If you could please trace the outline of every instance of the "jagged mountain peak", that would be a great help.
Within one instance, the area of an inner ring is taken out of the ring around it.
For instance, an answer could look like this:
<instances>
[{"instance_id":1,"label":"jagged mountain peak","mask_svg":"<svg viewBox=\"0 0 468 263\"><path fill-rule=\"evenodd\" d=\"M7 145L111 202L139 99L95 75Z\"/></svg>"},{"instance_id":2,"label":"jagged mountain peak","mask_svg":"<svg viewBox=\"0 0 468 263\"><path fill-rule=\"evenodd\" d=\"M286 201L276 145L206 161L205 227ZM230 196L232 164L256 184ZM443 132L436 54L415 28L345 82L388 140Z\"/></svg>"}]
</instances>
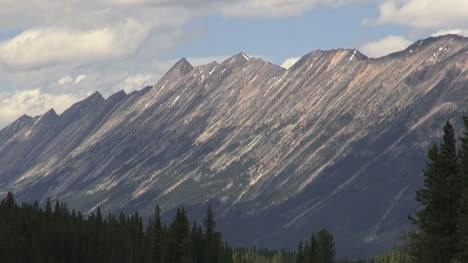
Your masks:
<instances>
[{"instance_id":1,"label":"jagged mountain peak","mask_svg":"<svg viewBox=\"0 0 468 263\"><path fill-rule=\"evenodd\" d=\"M211 62L206 64L200 65L194 68L193 70L196 71L211 69L219 65L219 63L215 61L213 61Z\"/></svg>"},{"instance_id":2,"label":"jagged mountain peak","mask_svg":"<svg viewBox=\"0 0 468 263\"><path fill-rule=\"evenodd\" d=\"M226 63L233 64L242 64L251 60L253 58L242 52L240 52L234 55L222 62L222 64L228 64Z\"/></svg>"},{"instance_id":3,"label":"jagged mountain peak","mask_svg":"<svg viewBox=\"0 0 468 263\"><path fill-rule=\"evenodd\" d=\"M33 117L26 114L24 114L21 116L15 121L12 123L21 122L32 119Z\"/></svg>"},{"instance_id":4,"label":"jagged mountain peak","mask_svg":"<svg viewBox=\"0 0 468 263\"><path fill-rule=\"evenodd\" d=\"M93 102L100 102L105 100L104 98L100 92L97 91L95 92L86 98L84 101Z\"/></svg>"},{"instance_id":5,"label":"jagged mountain peak","mask_svg":"<svg viewBox=\"0 0 468 263\"><path fill-rule=\"evenodd\" d=\"M76 103L62 113L61 115L65 120L76 114L86 114L84 113L88 111L88 109L92 108L96 105L100 105L106 101L103 97L99 92L95 92L83 100Z\"/></svg>"},{"instance_id":6,"label":"jagged mountain peak","mask_svg":"<svg viewBox=\"0 0 468 263\"><path fill-rule=\"evenodd\" d=\"M106 100L106 101L110 102L114 102L119 101L125 98L126 96L127 98L127 93L123 90L121 90L109 96Z\"/></svg>"},{"instance_id":7,"label":"jagged mountain peak","mask_svg":"<svg viewBox=\"0 0 468 263\"><path fill-rule=\"evenodd\" d=\"M2 134L9 130L13 129L14 130L21 128L26 124L27 124L33 120L38 118L39 117L34 117L34 118L26 114L24 114L21 116L9 125L3 129L1 131Z\"/></svg>"},{"instance_id":8,"label":"jagged mountain peak","mask_svg":"<svg viewBox=\"0 0 468 263\"><path fill-rule=\"evenodd\" d=\"M50 117L54 116L52 117L58 116L58 115L55 110L56 109L52 108L50 109L45 113L41 116L44 118L46 117Z\"/></svg>"},{"instance_id":9,"label":"jagged mountain peak","mask_svg":"<svg viewBox=\"0 0 468 263\"><path fill-rule=\"evenodd\" d=\"M40 117L38 116L34 117L24 114L12 123L4 128L0 130L0 149L3 142L4 143L24 129L29 129L32 124Z\"/></svg>"},{"instance_id":10,"label":"jagged mountain peak","mask_svg":"<svg viewBox=\"0 0 468 263\"><path fill-rule=\"evenodd\" d=\"M348 51L350 55L349 58L349 60L356 61L360 61L368 59L369 58L358 50L356 49L352 49Z\"/></svg>"},{"instance_id":11,"label":"jagged mountain peak","mask_svg":"<svg viewBox=\"0 0 468 263\"><path fill-rule=\"evenodd\" d=\"M248 61L252 58L251 57L247 55L247 54L243 52L240 52L235 55L233 56L240 59L244 59L244 60Z\"/></svg>"},{"instance_id":12,"label":"jagged mountain peak","mask_svg":"<svg viewBox=\"0 0 468 263\"><path fill-rule=\"evenodd\" d=\"M432 49L447 48L461 46L466 47L466 44L468 44L468 38L460 35L452 34L446 34L448 35L443 35L430 37L423 39L417 41L405 49L404 51L410 50L427 49L427 48Z\"/></svg>"},{"instance_id":13,"label":"jagged mountain peak","mask_svg":"<svg viewBox=\"0 0 468 263\"><path fill-rule=\"evenodd\" d=\"M304 67L308 69L314 66L322 66L327 63L335 64L338 62L342 63L346 63L363 61L369 58L356 49L340 49L324 50L318 49L307 54L302 57L294 64L287 71L295 71Z\"/></svg>"},{"instance_id":14,"label":"jagged mountain peak","mask_svg":"<svg viewBox=\"0 0 468 263\"><path fill-rule=\"evenodd\" d=\"M161 83L167 83L168 81L172 81L177 80L191 72L194 68L185 57L183 57L174 64L154 86L161 86L165 85Z\"/></svg>"},{"instance_id":15,"label":"jagged mountain peak","mask_svg":"<svg viewBox=\"0 0 468 263\"><path fill-rule=\"evenodd\" d=\"M51 122L56 120L59 116L53 108L52 108L48 110L48 111L41 115L37 117L33 125L33 126L38 127L43 127L51 124Z\"/></svg>"},{"instance_id":16,"label":"jagged mountain peak","mask_svg":"<svg viewBox=\"0 0 468 263\"><path fill-rule=\"evenodd\" d=\"M182 76L190 72L194 68L185 57L183 57L166 73L169 74L175 74L181 76Z\"/></svg>"},{"instance_id":17,"label":"jagged mountain peak","mask_svg":"<svg viewBox=\"0 0 468 263\"><path fill-rule=\"evenodd\" d=\"M72 105L69 109L80 109L84 107L87 107L88 105L97 104L105 101L105 100L101 94L97 91L95 92L83 100Z\"/></svg>"},{"instance_id":18,"label":"jagged mountain peak","mask_svg":"<svg viewBox=\"0 0 468 263\"><path fill-rule=\"evenodd\" d=\"M381 57L373 58L373 60L378 60L395 59L402 58L406 59L419 53L422 51L427 51L429 56L431 56L435 53L443 52L444 53L450 53L457 52L462 49L467 51L468 38L460 35L452 34L445 34L447 35L432 36L424 39L420 39L416 41L403 50L391 53L387 55Z\"/></svg>"}]
</instances>

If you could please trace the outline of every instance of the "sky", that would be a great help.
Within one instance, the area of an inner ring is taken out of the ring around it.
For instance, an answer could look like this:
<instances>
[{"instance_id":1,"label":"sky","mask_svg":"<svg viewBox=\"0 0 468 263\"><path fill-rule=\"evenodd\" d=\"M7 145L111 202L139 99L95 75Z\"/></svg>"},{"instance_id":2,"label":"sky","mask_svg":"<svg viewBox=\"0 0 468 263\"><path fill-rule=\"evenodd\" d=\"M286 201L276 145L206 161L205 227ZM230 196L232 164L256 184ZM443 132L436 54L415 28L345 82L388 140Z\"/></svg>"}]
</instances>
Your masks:
<instances>
[{"instance_id":1,"label":"sky","mask_svg":"<svg viewBox=\"0 0 468 263\"><path fill-rule=\"evenodd\" d=\"M35 116L54 108L59 114L76 102L97 91L105 97L120 90L130 92L155 83L180 58L185 57L195 66L215 61L219 62L241 51L287 68L304 55L317 49L356 48L369 57L379 57L405 48L419 39L450 33L468 36L468 0L217 0L0 0L0 129L24 114Z\"/></svg>"}]
</instances>

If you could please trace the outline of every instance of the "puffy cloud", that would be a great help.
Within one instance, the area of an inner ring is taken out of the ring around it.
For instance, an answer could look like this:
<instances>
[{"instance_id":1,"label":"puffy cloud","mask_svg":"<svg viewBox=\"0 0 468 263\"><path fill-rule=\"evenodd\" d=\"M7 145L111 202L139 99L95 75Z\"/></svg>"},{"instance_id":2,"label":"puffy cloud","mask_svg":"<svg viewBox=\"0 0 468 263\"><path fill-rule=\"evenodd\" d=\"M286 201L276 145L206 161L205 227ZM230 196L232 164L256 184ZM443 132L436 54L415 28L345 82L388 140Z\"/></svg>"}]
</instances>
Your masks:
<instances>
[{"instance_id":1,"label":"puffy cloud","mask_svg":"<svg viewBox=\"0 0 468 263\"><path fill-rule=\"evenodd\" d=\"M362 46L360 49L364 54L370 57L379 57L387 55L391 53L399 51L404 49L409 46L412 42L404 37L391 35L379 40L368 43Z\"/></svg>"},{"instance_id":2,"label":"puffy cloud","mask_svg":"<svg viewBox=\"0 0 468 263\"><path fill-rule=\"evenodd\" d=\"M317 6L337 6L354 2L363 2L367 0L220 0L100 0L89 0L85 1L71 0L54 0L42 1L20 0L0 0L0 5L9 7L0 9L0 30L13 31L20 29L42 26L47 27L60 25L69 28L88 28L99 25L100 26L118 21L124 18L131 17L135 19L142 16L146 16L146 23L168 23L174 20L182 21L193 16L210 14L243 17L281 17L301 14ZM174 7L180 11L175 14L171 12L167 15L167 9L173 9Z\"/></svg>"},{"instance_id":3,"label":"puffy cloud","mask_svg":"<svg viewBox=\"0 0 468 263\"><path fill-rule=\"evenodd\" d=\"M433 36L437 36L449 34L455 34L464 36L468 36L468 29L447 29L445 30L441 30L436 32L431 35Z\"/></svg>"},{"instance_id":4,"label":"puffy cloud","mask_svg":"<svg viewBox=\"0 0 468 263\"><path fill-rule=\"evenodd\" d=\"M68 94L61 94L57 95L43 92L39 89L32 89L28 90L25 90L12 93L6 93L0 94L0 127L12 122L20 116L26 113L33 115L39 115L47 111L48 109L53 108L59 113L63 112L66 109L78 100L74 95Z\"/></svg>"},{"instance_id":5,"label":"puffy cloud","mask_svg":"<svg viewBox=\"0 0 468 263\"><path fill-rule=\"evenodd\" d=\"M74 83L74 84L78 84L79 83L87 77L87 75L85 74L80 74L82 75L78 75L75 80Z\"/></svg>"},{"instance_id":6,"label":"puffy cloud","mask_svg":"<svg viewBox=\"0 0 468 263\"><path fill-rule=\"evenodd\" d=\"M105 28L87 31L73 31L65 29L45 28L25 31L11 39L4 41L0 43L0 61L8 68L27 70L49 65L64 63L86 63L121 57L128 55L134 52L148 34L148 30L137 22L129 19L126 23L115 28Z\"/></svg>"},{"instance_id":7,"label":"puffy cloud","mask_svg":"<svg viewBox=\"0 0 468 263\"><path fill-rule=\"evenodd\" d=\"M63 77L56 82L61 85L62 85L72 82L72 78L69 76L65 76Z\"/></svg>"},{"instance_id":8,"label":"puffy cloud","mask_svg":"<svg viewBox=\"0 0 468 263\"><path fill-rule=\"evenodd\" d=\"M281 67L286 68L284 69L288 69L298 61L301 57L290 57L292 58L288 58L282 63Z\"/></svg>"},{"instance_id":9,"label":"puffy cloud","mask_svg":"<svg viewBox=\"0 0 468 263\"><path fill-rule=\"evenodd\" d=\"M61 78L57 81L57 84L62 85L71 84L73 82L75 85L79 83L87 77L87 75L85 74L80 74L82 75L78 75L74 80L71 76L68 75Z\"/></svg>"},{"instance_id":10,"label":"puffy cloud","mask_svg":"<svg viewBox=\"0 0 468 263\"><path fill-rule=\"evenodd\" d=\"M313 8L319 6L330 6L334 7L355 2L364 2L361 0L237 0L235 1L225 1L220 3L220 9L223 15L241 17L283 17L300 15Z\"/></svg>"},{"instance_id":11,"label":"puffy cloud","mask_svg":"<svg viewBox=\"0 0 468 263\"><path fill-rule=\"evenodd\" d=\"M376 21L378 24L392 24L407 25L418 28L437 28L451 26L462 26L468 24L468 1L464 0L390 0L386 0L379 6L380 14Z\"/></svg>"},{"instance_id":12,"label":"puffy cloud","mask_svg":"<svg viewBox=\"0 0 468 263\"><path fill-rule=\"evenodd\" d=\"M3 70L14 71L33 70L54 65L85 65L126 58L150 47L157 51L159 45L153 46L146 40L157 38L165 47L169 46L172 48L177 45L177 40L173 39L166 41L165 36L184 32L182 26L192 19L203 15L220 13L227 16L270 17L279 17L300 14L318 5L334 6L364 0L225 0L221 1L211 0L92 0L88 1L66 0L37 1L21 0L0 0L0 6L9 6L0 10L0 30L25 29L17 34L0 42L0 66Z\"/></svg>"}]
</instances>

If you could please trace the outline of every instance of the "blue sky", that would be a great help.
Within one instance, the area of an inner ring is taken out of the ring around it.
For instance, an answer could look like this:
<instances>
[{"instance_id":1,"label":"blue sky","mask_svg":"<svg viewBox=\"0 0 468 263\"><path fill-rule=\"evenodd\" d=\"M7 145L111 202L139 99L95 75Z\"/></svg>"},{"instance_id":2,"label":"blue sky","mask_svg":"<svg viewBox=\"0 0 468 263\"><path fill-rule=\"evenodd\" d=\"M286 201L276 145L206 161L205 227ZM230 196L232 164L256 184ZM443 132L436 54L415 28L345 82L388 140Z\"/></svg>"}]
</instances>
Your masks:
<instances>
[{"instance_id":1,"label":"blue sky","mask_svg":"<svg viewBox=\"0 0 468 263\"><path fill-rule=\"evenodd\" d=\"M388 35L405 35L409 30L408 26L392 25L363 25L362 20L367 17L378 17L378 8L373 4L367 3L339 8L317 8L297 16L272 19L246 18L237 18L217 16L211 16L203 17L192 22L188 27L203 29L199 37L178 47L170 54L171 58L178 57L219 56L243 51L249 54L265 56L271 63L280 64L286 59L293 56L301 56L316 49L357 48L373 40L382 38Z\"/></svg>"},{"instance_id":2,"label":"blue sky","mask_svg":"<svg viewBox=\"0 0 468 263\"><path fill-rule=\"evenodd\" d=\"M447 33L468 34L468 1L464 0L230 0L90 0L86 1L66 0L32 1L28 0L0 0L0 129L23 114L38 115L53 107L59 114L72 104L96 91L101 92L105 97L122 89L128 92L153 84L181 57L185 57L195 66L215 60L219 62L241 51L261 58L286 68L300 57L317 49L356 48L370 57L378 57L403 49L418 39Z\"/></svg>"}]
</instances>

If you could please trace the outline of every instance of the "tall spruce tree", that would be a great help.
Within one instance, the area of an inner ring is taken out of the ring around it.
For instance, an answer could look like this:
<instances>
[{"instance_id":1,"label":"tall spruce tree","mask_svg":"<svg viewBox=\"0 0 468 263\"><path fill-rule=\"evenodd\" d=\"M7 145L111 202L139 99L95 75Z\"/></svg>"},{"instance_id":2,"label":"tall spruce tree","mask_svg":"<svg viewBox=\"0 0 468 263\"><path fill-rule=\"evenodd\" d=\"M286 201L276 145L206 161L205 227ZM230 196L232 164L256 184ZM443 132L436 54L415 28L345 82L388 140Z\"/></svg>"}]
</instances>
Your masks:
<instances>
[{"instance_id":1,"label":"tall spruce tree","mask_svg":"<svg viewBox=\"0 0 468 263\"><path fill-rule=\"evenodd\" d=\"M441 263L450 262L454 259L456 252L455 244L457 243L457 229L456 227L459 216L459 202L461 197L459 182L459 166L456 148L456 143L453 126L448 121L444 127L443 141L440 145L440 149L434 144L428 151L428 161L424 170L424 186L416 192L416 199L422 206L421 210L417 211L414 217L410 217L411 221L419 229L410 235L411 241L411 250L413 255L418 262L424 262L428 263L433 262Z\"/></svg>"},{"instance_id":2,"label":"tall spruce tree","mask_svg":"<svg viewBox=\"0 0 468 263\"><path fill-rule=\"evenodd\" d=\"M316 262L319 263L330 263L334 262L335 257L336 253L335 243L333 235L325 229L321 229L316 235L317 249L317 254L316 258L317 258Z\"/></svg>"},{"instance_id":3,"label":"tall spruce tree","mask_svg":"<svg viewBox=\"0 0 468 263\"><path fill-rule=\"evenodd\" d=\"M315 236L315 234L312 234L310 241L310 246L309 251L310 257L307 263L317 263L318 261L317 256L318 258L318 251L317 240Z\"/></svg>"},{"instance_id":4,"label":"tall spruce tree","mask_svg":"<svg viewBox=\"0 0 468 263\"><path fill-rule=\"evenodd\" d=\"M204 220L204 224L206 232L206 237L208 240L212 240L214 237L215 229L215 225L214 212L212 208L211 204L209 204L206 212L206 216Z\"/></svg>"},{"instance_id":5,"label":"tall spruce tree","mask_svg":"<svg viewBox=\"0 0 468 263\"><path fill-rule=\"evenodd\" d=\"M301 240L299 243L298 250L297 254L296 263L305 263L305 258L303 245Z\"/></svg>"},{"instance_id":6,"label":"tall spruce tree","mask_svg":"<svg viewBox=\"0 0 468 263\"><path fill-rule=\"evenodd\" d=\"M460 215L458 221L458 239L457 250L458 248L457 259L461 262L468 262L468 117L464 117L464 124L465 128L464 133L461 139L461 148L459 153L460 165L460 183L462 187L462 194L460 204Z\"/></svg>"},{"instance_id":7,"label":"tall spruce tree","mask_svg":"<svg viewBox=\"0 0 468 263\"><path fill-rule=\"evenodd\" d=\"M152 257L152 262L157 263L161 262L161 249L162 233L161 212L159 205L157 205L155 209L154 214L152 219L151 232L152 230L151 237L151 248L152 254L151 259Z\"/></svg>"},{"instance_id":8,"label":"tall spruce tree","mask_svg":"<svg viewBox=\"0 0 468 263\"><path fill-rule=\"evenodd\" d=\"M205 236L206 236L205 245L205 254L204 252L205 259L204 259L206 263L216 263L218 260L218 255L217 246L218 246L216 238L215 225L216 227L214 212L211 206L212 205L209 205L206 211L206 215L204 221L204 225L206 233Z\"/></svg>"}]
</instances>

